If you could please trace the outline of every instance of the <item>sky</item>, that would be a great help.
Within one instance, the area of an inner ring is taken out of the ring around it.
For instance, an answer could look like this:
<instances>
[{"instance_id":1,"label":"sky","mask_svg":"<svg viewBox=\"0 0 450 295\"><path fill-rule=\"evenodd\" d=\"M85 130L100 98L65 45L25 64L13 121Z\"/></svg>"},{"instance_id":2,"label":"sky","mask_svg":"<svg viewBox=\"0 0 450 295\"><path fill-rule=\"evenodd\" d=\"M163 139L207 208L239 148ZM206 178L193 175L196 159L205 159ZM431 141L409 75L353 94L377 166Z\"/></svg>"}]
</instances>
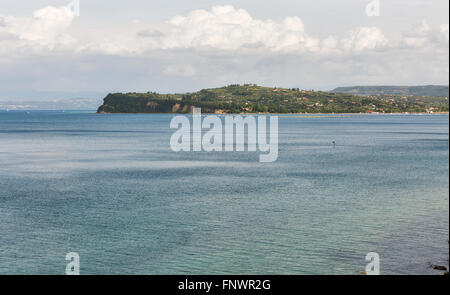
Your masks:
<instances>
[{"instance_id":1,"label":"sky","mask_svg":"<svg viewBox=\"0 0 450 295\"><path fill-rule=\"evenodd\" d=\"M368 85L449 85L449 1L445 0L255 0L130 0L126 1L106 0L0 0L0 101L16 102L54 100L74 97L99 99L109 92L139 92L154 91L163 93L186 92L238 83L255 83L266 86L324 90L330 90L339 86Z\"/></svg>"}]
</instances>

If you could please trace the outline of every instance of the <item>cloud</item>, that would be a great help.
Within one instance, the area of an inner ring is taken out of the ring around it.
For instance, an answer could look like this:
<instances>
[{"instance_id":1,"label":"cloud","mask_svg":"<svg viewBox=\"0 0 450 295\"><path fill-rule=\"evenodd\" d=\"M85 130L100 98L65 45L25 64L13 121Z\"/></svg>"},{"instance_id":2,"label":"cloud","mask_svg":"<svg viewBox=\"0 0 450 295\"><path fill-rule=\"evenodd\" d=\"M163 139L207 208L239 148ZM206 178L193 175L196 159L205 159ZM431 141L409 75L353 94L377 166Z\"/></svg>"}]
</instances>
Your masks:
<instances>
[{"instance_id":1,"label":"cloud","mask_svg":"<svg viewBox=\"0 0 450 295\"><path fill-rule=\"evenodd\" d=\"M431 29L426 20L422 20L415 28L413 28L411 32L404 33L403 43L408 47L417 47L424 46L427 42L429 39L429 35L431 31Z\"/></svg>"},{"instance_id":2,"label":"cloud","mask_svg":"<svg viewBox=\"0 0 450 295\"><path fill-rule=\"evenodd\" d=\"M440 30L441 36L448 44L449 40L449 24L443 24L440 26Z\"/></svg>"},{"instance_id":3,"label":"cloud","mask_svg":"<svg viewBox=\"0 0 450 295\"><path fill-rule=\"evenodd\" d=\"M4 32L0 31L0 41L5 40L17 40L17 37L14 35L10 33L6 32Z\"/></svg>"},{"instance_id":4,"label":"cloud","mask_svg":"<svg viewBox=\"0 0 450 295\"><path fill-rule=\"evenodd\" d=\"M139 37L150 38L155 38L163 37L164 35L164 33L158 30L150 29L146 30L144 30L137 32L137 34Z\"/></svg>"},{"instance_id":5,"label":"cloud","mask_svg":"<svg viewBox=\"0 0 450 295\"><path fill-rule=\"evenodd\" d=\"M68 45L74 41L69 35L65 34L65 32L71 25L74 17L73 12L67 7L57 7L49 6L35 11L31 17L21 17L7 16L0 19L0 33L15 37L10 39L15 39L23 41L18 45L26 46L30 49L36 49L39 47L44 47L48 49L52 49L58 46Z\"/></svg>"},{"instance_id":6,"label":"cloud","mask_svg":"<svg viewBox=\"0 0 450 295\"><path fill-rule=\"evenodd\" d=\"M436 48L443 47L448 49L449 35L449 24L443 24L439 27L439 31L430 27L427 21L424 18L420 23L416 24L410 31L403 34L402 45L407 48Z\"/></svg>"},{"instance_id":7,"label":"cloud","mask_svg":"<svg viewBox=\"0 0 450 295\"><path fill-rule=\"evenodd\" d=\"M359 27L352 30L342 37L332 36L322 40L307 33L305 25L299 16L291 16L277 22L270 19L255 19L246 11L242 9L236 9L232 6L215 6L210 10L196 10L189 12L186 16L179 15L172 18L168 21L166 31L160 35L138 33L138 36L153 40L153 44L147 43L153 49L188 49L247 50L263 49L269 52L276 53L280 52L302 54L309 52L321 54L328 53L360 52L366 50L378 50L388 46L389 42L379 27Z\"/></svg>"},{"instance_id":8,"label":"cloud","mask_svg":"<svg viewBox=\"0 0 450 295\"><path fill-rule=\"evenodd\" d=\"M198 49L211 48L223 50L235 50L245 48L259 48L263 47L272 51L296 51L300 52L309 51L318 51L319 40L308 35L305 31L305 25L299 17L288 17L279 23L272 20L263 20L255 19L246 11L242 9L236 9L231 6L214 6L210 11L204 10L196 10L192 11L185 16L178 15L170 19L168 22L169 27L167 32L161 36L150 36L156 38L158 42L155 43L155 47L159 49L170 49L185 48ZM143 37L149 37L147 34ZM142 33L137 35L142 36Z\"/></svg>"},{"instance_id":9,"label":"cloud","mask_svg":"<svg viewBox=\"0 0 450 295\"><path fill-rule=\"evenodd\" d=\"M321 41L322 47L323 48L326 50L328 50L337 49L338 45L338 41L336 37L332 36L330 36L325 39Z\"/></svg>"},{"instance_id":10,"label":"cloud","mask_svg":"<svg viewBox=\"0 0 450 295\"><path fill-rule=\"evenodd\" d=\"M388 45L388 41L381 30L376 27L360 27L353 30L349 33L347 37L342 40L342 48L349 51L356 51L371 50L375 49L382 48Z\"/></svg>"},{"instance_id":11,"label":"cloud","mask_svg":"<svg viewBox=\"0 0 450 295\"><path fill-rule=\"evenodd\" d=\"M62 50L69 54L101 54L127 56L145 55L157 50L233 51L242 54L253 51L264 51L268 53L304 54L313 53L318 55L337 54L358 54L369 51L391 50L399 48L419 49L424 46L447 46L449 38L448 24L442 24L438 31L431 28L425 20L404 34L399 42L389 41L379 27L360 26L340 35L332 35L324 39L313 36L307 32L304 22L297 16L290 16L278 21L254 18L245 10L226 5L213 7L209 10L194 10L184 15L174 16L165 23L145 29L145 22L139 22L139 28L133 32L132 26L120 26L120 30L112 29L105 32L92 32L89 38L82 35L76 38L68 33L75 16L68 6L56 7L50 6L37 10L29 17L20 17L8 16L0 17L0 38L5 46L0 48L0 54L10 52L14 53L21 52L46 52Z\"/></svg>"},{"instance_id":12,"label":"cloud","mask_svg":"<svg viewBox=\"0 0 450 295\"><path fill-rule=\"evenodd\" d=\"M164 24L151 28L145 28L145 22L139 23L140 28L133 32L131 27L124 27L119 30L112 29L106 32L92 32L90 40L83 36L76 38L68 33L75 16L69 7L55 7L49 6L35 11L31 17L18 17L8 16L0 18L0 32L2 40L10 40L8 48L0 48L0 53L18 48L22 51L38 51L63 50L75 54L100 54L130 56L145 55L156 50L168 50L233 51L238 52L265 51L269 53L288 53L299 54L314 53L318 55L335 54L359 54L364 51L373 51L388 50L397 47L419 48L434 39L441 39L440 43L448 43L448 24L441 26L439 36L430 36L432 30L425 20L409 32L405 33L400 43L396 43L387 39L380 27L361 26L341 35L333 35L323 39L311 35L300 17L290 16L278 21L254 18L245 10L226 5L213 7L209 10L194 10L184 15L174 16Z\"/></svg>"},{"instance_id":13,"label":"cloud","mask_svg":"<svg viewBox=\"0 0 450 295\"><path fill-rule=\"evenodd\" d=\"M296 15L274 20L254 17L248 11L228 6L214 6L208 10L194 10L158 23L145 21L111 24L107 26L99 26L87 33L77 27L84 19L75 22L71 10L65 7L46 7L38 10L28 17L0 16L0 89L12 92L30 89L54 91L87 89L94 91L145 91L180 92L235 83L254 82L263 85L295 87L332 88L337 85L352 84L399 84L448 83L448 50L449 34L448 23L435 28L422 21L395 39L388 39L382 29L376 26L363 26L326 35L325 24L321 30L325 37L314 35L313 30Z\"/></svg>"}]
</instances>

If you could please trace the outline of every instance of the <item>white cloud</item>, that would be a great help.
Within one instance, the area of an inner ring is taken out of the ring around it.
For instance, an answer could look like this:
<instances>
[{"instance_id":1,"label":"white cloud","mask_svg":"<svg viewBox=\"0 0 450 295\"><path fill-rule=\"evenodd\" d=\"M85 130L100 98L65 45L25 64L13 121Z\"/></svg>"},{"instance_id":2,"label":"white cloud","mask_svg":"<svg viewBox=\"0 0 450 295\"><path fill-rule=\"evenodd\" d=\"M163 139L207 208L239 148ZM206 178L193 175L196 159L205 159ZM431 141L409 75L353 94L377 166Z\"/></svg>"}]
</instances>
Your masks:
<instances>
[{"instance_id":1,"label":"white cloud","mask_svg":"<svg viewBox=\"0 0 450 295\"><path fill-rule=\"evenodd\" d=\"M440 30L441 36L444 40L446 40L447 44L449 41L449 24L443 24L440 26Z\"/></svg>"},{"instance_id":2,"label":"white cloud","mask_svg":"<svg viewBox=\"0 0 450 295\"><path fill-rule=\"evenodd\" d=\"M4 32L0 31L0 41L3 40L13 40L17 39L17 37L10 33L6 32Z\"/></svg>"},{"instance_id":3,"label":"white cloud","mask_svg":"<svg viewBox=\"0 0 450 295\"><path fill-rule=\"evenodd\" d=\"M213 48L223 50L233 50L245 48L259 48L263 47L272 51L317 51L318 47L319 41L305 33L305 27L302 21L299 17L287 17L281 22L276 22L269 19L265 20L254 19L248 12L242 9L236 9L231 6L215 6L210 11L204 10L196 10L192 11L185 16L174 16L168 23L169 27L167 32L162 36L155 36L159 41L154 43L157 48L167 49L184 48L198 49L203 48Z\"/></svg>"},{"instance_id":4,"label":"white cloud","mask_svg":"<svg viewBox=\"0 0 450 295\"><path fill-rule=\"evenodd\" d=\"M390 44L379 27L359 27L349 32L345 37L331 36L323 40L312 36L307 33L303 21L297 16L287 17L283 20L278 22L268 19L264 20L253 18L247 11L229 6L216 6L209 10L193 10L185 16L176 16L168 21L168 27L165 32L158 35L138 33L140 37L145 37L147 44L147 49L213 49L222 50L263 49L273 53L279 52L303 54L308 52L319 53L359 52L365 50L377 50Z\"/></svg>"},{"instance_id":5,"label":"white cloud","mask_svg":"<svg viewBox=\"0 0 450 295\"><path fill-rule=\"evenodd\" d=\"M31 17L18 17L8 16L0 18L0 53L14 50L18 48L23 51L62 50L79 54L100 54L129 56L144 55L155 50L185 50L254 51L265 51L269 53L290 53L297 54L314 53L319 55L347 53L358 54L364 51L378 51L382 49L388 50L398 47L419 48L434 38L448 43L448 24L441 26L439 36L430 37L433 31L424 19L420 25L403 35L401 42L390 42L379 27L358 27L340 36L335 34L322 40L307 33L305 25L299 16L287 17L280 21L254 18L245 10L226 5L212 7L211 10L194 10L184 15L174 16L164 24L154 27L146 27L145 22L138 22L139 29L135 30L125 27L120 30L112 29L106 32L93 32L90 39L82 35L76 38L67 33L73 23L74 15L70 8L49 6L35 11Z\"/></svg>"},{"instance_id":6,"label":"white cloud","mask_svg":"<svg viewBox=\"0 0 450 295\"><path fill-rule=\"evenodd\" d=\"M28 17L0 16L0 89L23 89L28 88L56 90L70 88L109 91L131 91L140 90L183 91L234 83L255 82L262 85L308 87L320 87L324 85L395 83L416 84L448 81L448 23L436 28L423 21L404 34L397 32L401 37L389 40L381 28L376 26L363 26L327 35L325 21L321 28L324 37L316 37L298 15L273 20L254 17L245 10L227 6L215 6L208 10L196 10L158 22L142 19L138 22L116 23L97 27L88 32L82 30L83 18L75 22L71 10L65 7L47 7L38 10Z\"/></svg>"},{"instance_id":7,"label":"white cloud","mask_svg":"<svg viewBox=\"0 0 450 295\"><path fill-rule=\"evenodd\" d=\"M148 30L144 30L137 32L137 34L138 36L146 38L156 38L164 36L164 32L163 34L161 31L153 29L146 29Z\"/></svg>"},{"instance_id":8,"label":"white cloud","mask_svg":"<svg viewBox=\"0 0 450 295\"><path fill-rule=\"evenodd\" d=\"M322 48L324 48L326 50L330 50L337 49L338 45L338 41L336 37L332 36L330 36L321 41Z\"/></svg>"},{"instance_id":9,"label":"white cloud","mask_svg":"<svg viewBox=\"0 0 450 295\"><path fill-rule=\"evenodd\" d=\"M423 20L418 24L409 32L403 34L402 45L408 48L436 48L443 47L448 49L449 35L449 24L442 24L439 28L439 30L430 27L426 20Z\"/></svg>"},{"instance_id":10,"label":"white cloud","mask_svg":"<svg viewBox=\"0 0 450 295\"><path fill-rule=\"evenodd\" d=\"M7 16L2 18L0 32L6 33L15 37L20 40L24 41L25 45L34 46L41 46L49 48L54 48L57 46L63 46L73 42L73 38L64 33L72 23L74 16L71 10L67 7L58 7L49 6L35 11L31 17L21 17Z\"/></svg>"},{"instance_id":11,"label":"white cloud","mask_svg":"<svg viewBox=\"0 0 450 295\"><path fill-rule=\"evenodd\" d=\"M420 47L426 45L429 40L429 34L430 36L431 29L426 20L422 20L415 28L413 28L411 32L404 33L403 43L408 47Z\"/></svg>"},{"instance_id":12,"label":"white cloud","mask_svg":"<svg viewBox=\"0 0 450 295\"><path fill-rule=\"evenodd\" d=\"M388 45L388 41L381 30L376 27L360 27L351 31L349 35L342 40L342 48L349 51L356 51L371 50L380 48L384 47Z\"/></svg>"}]
</instances>

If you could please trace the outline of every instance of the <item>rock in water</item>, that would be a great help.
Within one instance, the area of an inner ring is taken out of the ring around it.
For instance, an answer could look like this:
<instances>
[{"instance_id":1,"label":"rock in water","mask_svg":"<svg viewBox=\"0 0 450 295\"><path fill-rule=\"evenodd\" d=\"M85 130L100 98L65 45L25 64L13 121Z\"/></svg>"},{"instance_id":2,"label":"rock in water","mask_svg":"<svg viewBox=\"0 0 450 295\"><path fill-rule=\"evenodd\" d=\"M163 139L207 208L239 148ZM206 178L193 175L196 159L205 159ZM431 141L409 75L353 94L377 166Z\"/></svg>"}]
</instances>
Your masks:
<instances>
[{"instance_id":1,"label":"rock in water","mask_svg":"<svg viewBox=\"0 0 450 295\"><path fill-rule=\"evenodd\" d=\"M438 270L447 271L447 268L444 266L430 264L430 268L435 269L433 270Z\"/></svg>"}]
</instances>

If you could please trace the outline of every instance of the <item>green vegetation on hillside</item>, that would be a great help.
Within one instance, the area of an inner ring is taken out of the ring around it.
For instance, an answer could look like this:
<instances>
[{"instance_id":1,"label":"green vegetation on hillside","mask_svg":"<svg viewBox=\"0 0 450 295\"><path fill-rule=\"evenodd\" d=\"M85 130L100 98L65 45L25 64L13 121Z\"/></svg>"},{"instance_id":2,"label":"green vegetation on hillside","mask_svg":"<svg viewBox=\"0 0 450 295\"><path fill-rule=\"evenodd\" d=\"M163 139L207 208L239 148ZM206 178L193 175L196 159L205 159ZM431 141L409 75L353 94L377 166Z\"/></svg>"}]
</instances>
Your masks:
<instances>
[{"instance_id":1,"label":"green vegetation on hillside","mask_svg":"<svg viewBox=\"0 0 450 295\"><path fill-rule=\"evenodd\" d=\"M374 95L386 95L409 96L417 96L440 97L449 97L449 86L439 86L429 85L427 86L366 86L344 87L338 87L331 92L359 95L367 96Z\"/></svg>"},{"instance_id":2,"label":"green vegetation on hillside","mask_svg":"<svg viewBox=\"0 0 450 295\"><path fill-rule=\"evenodd\" d=\"M177 94L160 94L152 92L142 93L120 93L108 94L104 99L103 105L99 107L98 113L190 113L193 107L201 107L203 113L356 113L379 112L393 113L404 112L448 112L448 97L388 96L358 96L340 93L318 92L310 90L275 88L263 87L252 84L244 85L230 85L226 87L211 89L205 89L195 93Z\"/></svg>"}]
</instances>

